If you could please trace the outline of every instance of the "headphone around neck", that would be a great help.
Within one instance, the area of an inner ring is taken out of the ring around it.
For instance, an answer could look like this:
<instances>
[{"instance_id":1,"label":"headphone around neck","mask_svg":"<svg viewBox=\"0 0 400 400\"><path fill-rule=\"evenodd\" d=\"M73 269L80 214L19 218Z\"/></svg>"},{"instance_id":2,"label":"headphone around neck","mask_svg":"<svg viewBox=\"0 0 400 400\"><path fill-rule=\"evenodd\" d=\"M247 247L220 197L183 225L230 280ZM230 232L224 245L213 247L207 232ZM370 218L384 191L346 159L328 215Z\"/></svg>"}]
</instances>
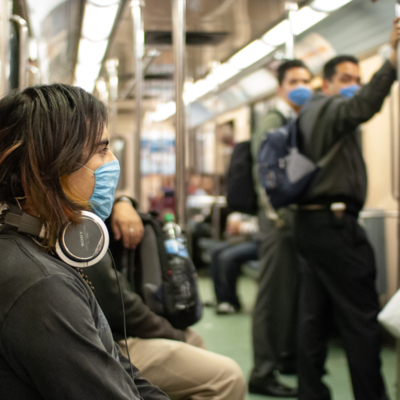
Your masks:
<instances>
[{"instance_id":1,"label":"headphone around neck","mask_svg":"<svg viewBox=\"0 0 400 400\"><path fill-rule=\"evenodd\" d=\"M73 267L84 268L94 265L102 259L107 251L109 244L109 234L106 226L102 220L92 212L82 211L81 223L77 225L68 224L63 227L56 243L55 252L59 258L67 264ZM7 203L0 207L0 218L1 223L12 228L20 233L40 238L45 237L45 231L43 223L39 218L30 215L12 204Z\"/></svg>"}]
</instances>

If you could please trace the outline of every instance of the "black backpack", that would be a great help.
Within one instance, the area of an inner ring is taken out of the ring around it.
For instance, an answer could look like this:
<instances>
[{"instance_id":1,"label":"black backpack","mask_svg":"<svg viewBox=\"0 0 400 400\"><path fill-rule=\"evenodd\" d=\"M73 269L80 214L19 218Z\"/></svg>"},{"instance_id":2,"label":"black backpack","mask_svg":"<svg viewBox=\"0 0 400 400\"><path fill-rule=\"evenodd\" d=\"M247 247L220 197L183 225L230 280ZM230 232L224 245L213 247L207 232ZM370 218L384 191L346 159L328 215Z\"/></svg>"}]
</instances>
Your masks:
<instances>
[{"instance_id":1,"label":"black backpack","mask_svg":"<svg viewBox=\"0 0 400 400\"><path fill-rule=\"evenodd\" d=\"M236 145L232 154L227 176L227 200L228 206L231 210L254 215L258 213L257 196L254 186L253 173L253 161L251 151L251 144L249 140L236 144Z\"/></svg>"},{"instance_id":2,"label":"black backpack","mask_svg":"<svg viewBox=\"0 0 400 400\"><path fill-rule=\"evenodd\" d=\"M115 259L117 267L133 286L136 293L140 295L145 303L152 311L165 318L177 329L185 329L199 321L202 315L202 306L199 295L197 280L197 273L193 263L189 257L184 257L180 255L168 254L165 245L165 236L162 228L163 224L153 214L140 214L144 225L144 235L140 243L134 251L124 248L121 241L113 241L111 233L110 249Z\"/></svg>"},{"instance_id":3,"label":"black backpack","mask_svg":"<svg viewBox=\"0 0 400 400\"><path fill-rule=\"evenodd\" d=\"M248 214L255 215L258 213L258 205L253 176L253 158L251 152L251 141L244 141L236 145L232 154L227 179L227 201L228 205L231 210ZM284 115L278 110L269 111L278 115L281 119L282 125L286 125L287 121Z\"/></svg>"}]
</instances>

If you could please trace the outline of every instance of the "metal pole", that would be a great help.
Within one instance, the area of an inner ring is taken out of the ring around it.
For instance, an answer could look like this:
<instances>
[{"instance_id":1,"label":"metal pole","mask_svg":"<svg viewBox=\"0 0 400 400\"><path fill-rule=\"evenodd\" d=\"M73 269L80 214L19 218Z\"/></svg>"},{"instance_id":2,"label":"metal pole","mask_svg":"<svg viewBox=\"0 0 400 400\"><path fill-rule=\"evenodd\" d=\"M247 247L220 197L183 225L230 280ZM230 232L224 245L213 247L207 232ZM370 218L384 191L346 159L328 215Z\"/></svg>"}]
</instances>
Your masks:
<instances>
[{"instance_id":1,"label":"metal pole","mask_svg":"<svg viewBox=\"0 0 400 400\"><path fill-rule=\"evenodd\" d=\"M15 22L18 24L19 32L19 63L18 86L18 90L23 90L27 85L27 75L29 59L28 44L28 30L27 23L24 19L17 15L11 15L10 20Z\"/></svg>"},{"instance_id":2,"label":"metal pole","mask_svg":"<svg viewBox=\"0 0 400 400\"><path fill-rule=\"evenodd\" d=\"M116 135L116 127L118 108L117 110L118 88L118 74L117 70L119 63L117 59L110 59L106 61L106 68L108 73L109 79L109 104L111 111L111 117L109 121L109 132L111 137Z\"/></svg>"},{"instance_id":3,"label":"metal pole","mask_svg":"<svg viewBox=\"0 0 400 400\"><path fill-rule=\"evenodd\" d=\"M292 24L292 20L293 14L297 12L298 8L298 7L297 3L291 2L286 2L285 5L285 9L288 13L288 18L290 29L290 33L287 38L286 43L286 53L285 55L287 59L293 59L294 57L294 37Z\"/></svg>"},{"instance_id":4,"label":"metal pole","mask_svg":"<svg viewBox=\"0 0 400 400\"><path fill-rule=\"evenodd\" d=\"M134 137L134 190L136 199L140 204L141 198L141 154L140 150L142 127L142 104L143 82L143 66L144 44L144 39L143 20L142 9L145 5L145 0L132 0L131 4L131 8L133 20L134 42L135 65L136 87L136 129Z\"/></svg>"},{"instance_id":5,"label":"metal pole","mask_svg":"<svg viewBox=\"0 0 400 400\"><path fill-rule=\"evenodd\" d=\"M174 75L175 83L175 92L176 112L175 116L176 142L175 146L176 150L176 183L175 188L176 210L177 221L184 230L186 226L185 212L186 202L186 178L185 173L186 169L185 154L185 108L183 100L183 91L185 76L185 61L186 27L185 15L186 11L186 0L172 0L173 36L174 59L175 69Z\"/></svg>"},{"instance_id":6,"label":"metal pole","mask_svg":"<svg viewBox=\"0 0 400 400\"><path fill-rule=\"evenodd\" d=\"M396 400L400 400L400 340L396 340L397 362L397 375L396 396ZM397 48L397 76L399 76L400 70L400 43L398 43ZM398 250L398 288L400 285L400 253ZM397 0L396 9L396 16L400 16L400 0ZM400 249L400 218L398 224L398 249ZM400 137L400 119L399 117L398 137ZM398 202L399 210L400 214L400 202ZM399 97L400 95L400 86L399 88ZM400 180L400 173L399 178ZM400 145L400 140L399 143Z\"/></svg>"},{"instance_id":7,"label":"metal pole","mask_svg":"<svg viewBox=\"0 0 400 400\"><path fill-rule=\"evenodd\" d=\"M9 50L8 46L9 40L9 19L11 12L11 1L7 0L0 0L0 95L1 97L6 94L9 88L8 86L9 74Z\"/></svg>"}]
</instances>

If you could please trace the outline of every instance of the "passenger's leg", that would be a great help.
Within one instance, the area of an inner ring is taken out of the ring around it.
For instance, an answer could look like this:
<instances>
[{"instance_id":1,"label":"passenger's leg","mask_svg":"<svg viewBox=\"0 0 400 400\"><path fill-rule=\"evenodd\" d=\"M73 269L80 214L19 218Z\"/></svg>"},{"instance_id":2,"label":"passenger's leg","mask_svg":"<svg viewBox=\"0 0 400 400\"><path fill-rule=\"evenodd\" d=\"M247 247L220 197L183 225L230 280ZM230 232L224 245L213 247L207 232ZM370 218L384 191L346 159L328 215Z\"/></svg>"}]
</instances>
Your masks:
<instances>
[{"instance_id":1,"label":"passenger's leg","mask_svg":"<svg viewBox=\"0 0 400 400\"><path fill-rule=\"evenodd\" d=\"M214 248L212 252L212 257L210 269L211 276L213 280L214 289L217 301L220 302L227 301L226 296L224 284L222 278L221 270L220 265L220 257L223 252L230 247L230 244L226 242L222 242L217 244Z\"/></svg>"},{"instance_id":2,"label":"passenger's leg","mask_svg":"<svg viewBox=\"0 0 400 400\"><path fill-rule=\"evenodd\" d=\"M299 394L299 399L316 400L326 400L330 399L330 393L328 388L321 380L324 373L324 365L327 353L327 345L329 332L331 324L331 319L330 304L328 296L311 266L304 264L302 267L300 286L300 302L298 344L298 364Z\"/></svg>"},{"instance_id":3,"label":"passenger's leg","mask_svg":"<svg viewBox=\"0 0 400 400\"><path fill-rule=\"evenodd\" d=\"M235 361L227 357L181 342L163 339L148 339L128 338L128 344L132 363L140 370L143 377L166 392L172 399L211 400L243 400L246 393L246 384L241 370ZM124 344L121 340L120 345L124 353Z\"/></svg>"},{"instance_id":4,"label":"passenger's leg","mask_svg":"<svg viewBox=\"0 0 400 400\"><path fill-rule=\"evenodd\" d=\"M296 320L298 301L298 258L295 251L292 234L290 226L279 228L271 226L269 230L265 231L260 250L260 273L258 281L259 286L257 298L253 313L253 342L254 364L250 379L250 384L263 385L277 368L279 357L283 352L287 353L294 350L296 339L296 329L293 330L293 324ZM288 337L292 337L292 349L283 348L289 341Z\"/></svg>"},{"instance_id":5,"label":"passenger's leg","mask_svg":"<svg viewBox=\"0 0 400 400\"><path fill-rule=\"evenodd\" d=\"M377 321L377 316L380 309L375 283L376 273L374 254L371 246L367 239L364 231L357 223L354 217L350 226L353 237L353 242L348 244L351 248L351 258L350 253L343 260L343 267L347 269L344 281L339 290L332 288L332 294L335 306L335 314L343 340L349 364L355 400L370 400L375 399L382 400L387 399L381 373L380 353L381 349L381 328Z\"/></svg>"},{"instance_id":6,"label":"passenger's leg","mask_svg":"<svg viewBox=\"0 0 400 400\"><path fill-rule=\"evenodd\" d=\"M387 400L383 381L380 370L380 328L376 319L379 307L375 284L375 265L373 259L373 253L362 229L358 226L356 217L346 214L342 219L338 220L329 212L310 212L299 214L297 226L301 228L296 234L308 259L312 261L319 281L329 296L344 342L349 362L355 398L359 400Z\"/></svg>"},{"instance_id":7,"label":"passenger's leg","mask_svg":"<svg viewBox=\"0 0 400 400\"><path fill-rule=\"evenodd\" d=\"M224 288L225 297L222 301L228 302L239 310L241 306L236 290L237 282L241 272L241 265L246 262L252 260L256 260L258 257L258 243L254 242L244 242L230 247L222 251L219 257L219 266L221 278L221 283Z\"/></svg>"}]
</instances>

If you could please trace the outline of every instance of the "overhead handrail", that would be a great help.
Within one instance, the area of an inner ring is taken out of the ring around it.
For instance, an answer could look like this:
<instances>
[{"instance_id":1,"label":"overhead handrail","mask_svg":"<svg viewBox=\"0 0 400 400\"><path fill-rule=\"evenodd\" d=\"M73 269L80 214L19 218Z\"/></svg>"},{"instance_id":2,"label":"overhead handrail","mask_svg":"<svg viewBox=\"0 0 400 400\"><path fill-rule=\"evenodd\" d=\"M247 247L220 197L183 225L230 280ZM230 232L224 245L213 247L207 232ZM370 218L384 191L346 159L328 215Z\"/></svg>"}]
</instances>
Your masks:
<instances>
[{"instance_id":1,"label":"overhead handrail","mask_svg":"<svg viewBox=\"0 0 400 400\"><path fill-rule=\"evenodd\" d=\"M27 81L28 61L28 28L27 23L24 19L17 15L10 15L10 21L17 23L19 30L19 62L18 69L19 67L18 80L18 89L23 90L27 86L26 81Z\"/></svg>"}]
</instances>

